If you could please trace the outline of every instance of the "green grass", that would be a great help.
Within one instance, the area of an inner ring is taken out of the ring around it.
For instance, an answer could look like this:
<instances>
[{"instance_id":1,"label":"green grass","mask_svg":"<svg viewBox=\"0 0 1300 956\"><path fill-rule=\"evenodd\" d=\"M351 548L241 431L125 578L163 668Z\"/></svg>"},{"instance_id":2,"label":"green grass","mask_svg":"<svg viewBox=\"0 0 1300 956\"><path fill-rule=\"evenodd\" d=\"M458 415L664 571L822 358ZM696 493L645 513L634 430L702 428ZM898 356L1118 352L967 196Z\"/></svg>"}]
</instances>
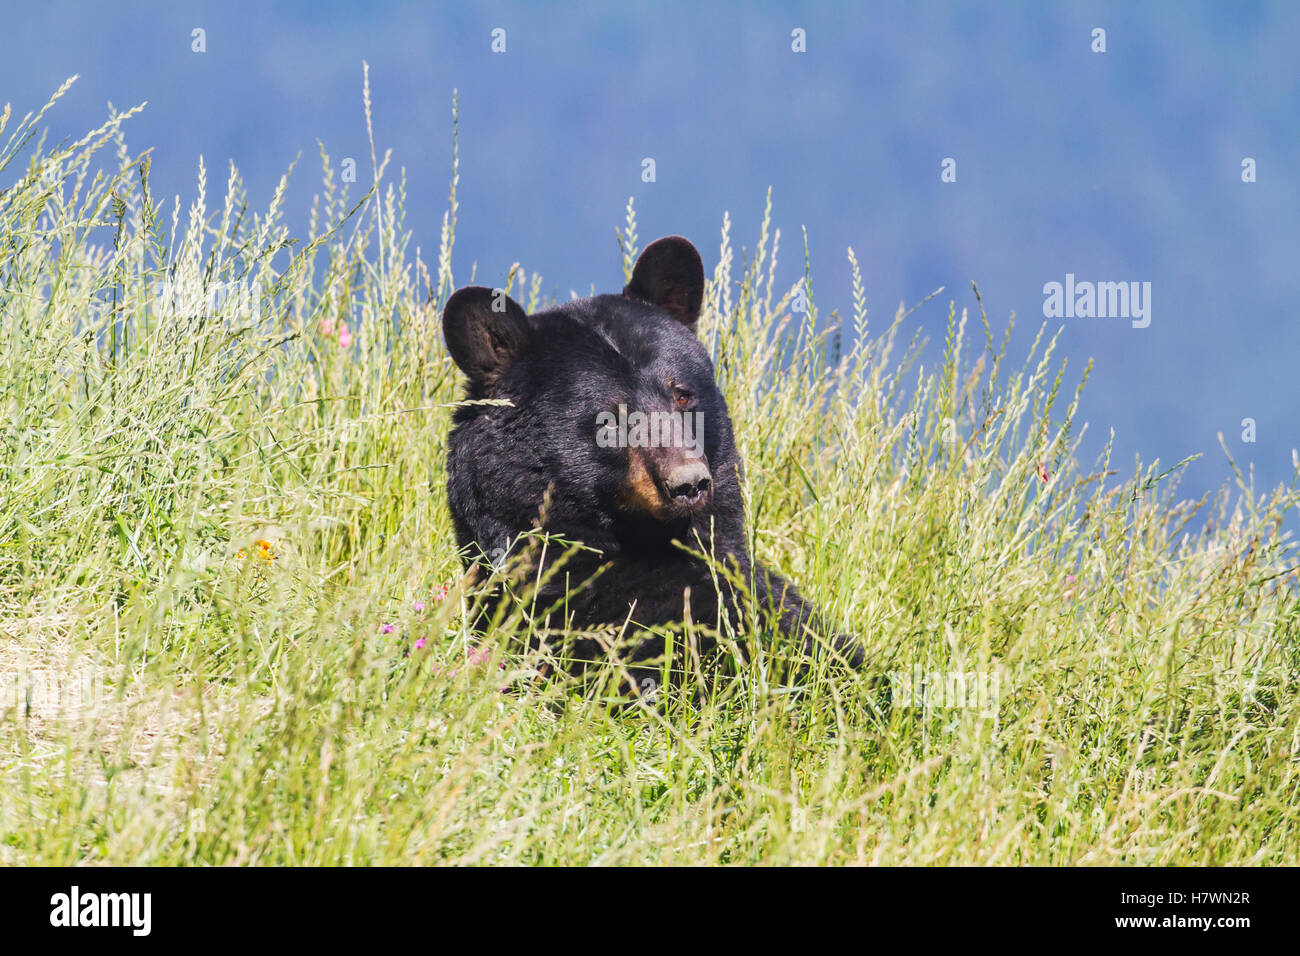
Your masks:
<instances>
[{"instance_id":1,"label":"green grass","mask_svg":"<svg viewBox=\"0 0 1300 956\"><path fill-rule=\"evenodd\" d=\"M254 213L232 168L215 202L203 171L189 209L149 192L149 157L129 154L118 117L78 142L46 148L37 115L18 122L5 111L0 147L0 361L0 864L225 864L514 863L1251 864L1300 862L1300 613L1293 546L1281 530L1296 487L1258 495L1244 479L1211 500L1180 502L1177 467L1078 461L1077 397L1045 329L1020 363L983 315L948 307L942 367L921 368L903 316L869 326L860 277L839 355L836 316L797 311L774 277L781 236L767 227L748 258L733 248L725 219L701 321L746 461L753 548L870 648L867 674L815 673L800 691L784 686L763 654L700 696L691 682L648 705L622 706L587 688L537 678L523 642L540 623L519 607L476 636L466 618L477 591L463 580L443 491L446 438L459 383L438 331L441 303L473 275L453 270L455 175L440 249L425 262L403 223L404 178L378 157L373 189L348 191L321 150L324 179L305 238L281 223L285 180L265 211ZM893 706L876 708L881 675L920 672L964 679L976 706L911 706L896 679ZM521 270L476 281L503 284L532 308L542 280ZM182 292L223 290L225 301L202 309L158 296L165 282ZM621 238L626 270L637 246L631 206ZM618 286L607 264L592 264L596 289ZM919 313L930 326L944 319L937 299ZM257 308L240 309L239 294L259 287ZM339 346L342 321L356 341Z\"/></svg>"}]
</instances>

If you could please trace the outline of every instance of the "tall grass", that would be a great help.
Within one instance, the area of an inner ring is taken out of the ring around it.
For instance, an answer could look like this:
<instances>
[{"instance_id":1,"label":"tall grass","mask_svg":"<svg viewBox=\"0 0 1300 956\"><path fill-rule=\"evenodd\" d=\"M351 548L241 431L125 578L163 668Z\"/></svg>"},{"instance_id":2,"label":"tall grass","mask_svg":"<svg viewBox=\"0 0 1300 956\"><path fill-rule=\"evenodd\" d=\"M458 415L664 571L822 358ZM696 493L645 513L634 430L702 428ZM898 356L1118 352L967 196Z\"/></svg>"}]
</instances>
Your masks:
<instances>
[{"instance_id":1,"label":"tall grass","mask_svg":"<svg viewBox=\"0 0 1300 956\"><path fill-rule=\"evenodd\" d=\"M794 579L839 628L862 635L872 660L862 676L818 671L801 691L783 686L761 654L705 696L674 690L635 707L557 680L537 679L519 638L540 625L523 608L471 630L476 588L462 577L443 491L445 441L459 383L438 331L441 306L455 286L456 165L436 259L425 263L404 222L405 179L372 149L372 184L362 194L339 182L322 146L323 187L301 239L283 221L286 176L263 212L254 212L233 166L215 197L201 167L196 198L185 210L151 193L148 155L128 152L121 113L76 143L45 149L38 114L16 122L6 108L0 133L0 488L0 862L12 864L727 863L1259 864L1300 862L1300 614L1293 547L1281 529L1296 486L1259 495L1246 484L1193 504L1177 499L1178 468L1078 461L1077 395L1045 329L1019 364L988 318L948 305L942 365L923 369L901 312L885 324L869 318L856 260L850 317L819 316L807 277L787 288L775 280L781 240L767 213L752 256L737 252L725 217L700 332L713 354L748 469L747 501L755 554ZM484 277L537 307L541 278L519 269ZM622 239L625 269L637 253L632 206Z\"/></svg>"}]
</instances>

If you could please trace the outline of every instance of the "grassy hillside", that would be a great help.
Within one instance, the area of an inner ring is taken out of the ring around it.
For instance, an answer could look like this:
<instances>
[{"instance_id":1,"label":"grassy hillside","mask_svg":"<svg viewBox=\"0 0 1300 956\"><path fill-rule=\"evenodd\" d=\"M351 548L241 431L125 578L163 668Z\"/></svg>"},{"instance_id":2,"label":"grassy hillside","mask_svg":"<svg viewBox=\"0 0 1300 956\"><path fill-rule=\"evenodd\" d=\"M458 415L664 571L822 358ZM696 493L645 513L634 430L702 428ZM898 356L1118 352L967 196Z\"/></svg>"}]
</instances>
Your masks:
<instances>
[{"instance_id":1,"label":"grassy hillside","mask_svg":"<svg viewBox=\"0 0 1300 956\"><path fill-rule=\"evenodd\" d=\"M847 317L796 308L807 286L777 287L774 267L789 245L766 227L747 257L734 247L725 218L701 321L746 459L753 548L870 648L868 674L817 673L796 692L762 654L701 696L693 683L629 708L563 682L539 680L522 640L539 624L524 606L472 631L475 590L462 577L443 493L446 432L460 386L438 330L441 305L458 284L503 284L531 309L539 304L539 275L473 276L455 256L455 178L437 252L415 250L403 219L404 180L383 157L349 190L322 149L323 186L306 236L295 236L280 217L287 179L260 212L232 169L200 182L188 209L149 191L149 157L128 152L121 114L79 141L47 149L39 135L43 113L19 121L5 110L0 144L0 756L0 863L237 864L598 863L1243 864L1300 862L1300 615L1294 547L1280 530L1296 486L1260 495L1243 482L1212 500L1180 502L1176 467L1075 459L1078 376L1055 361L1048 329L1026 359L1007 355L1004 324L931 300L920 315L946 336L942 367L920 368L902 316L869 322L860 280ZM632 207L622 234L625 271L637 253ZM610 260L591 267L596 289L614 289Z\"/></svg>"}]
</instances>

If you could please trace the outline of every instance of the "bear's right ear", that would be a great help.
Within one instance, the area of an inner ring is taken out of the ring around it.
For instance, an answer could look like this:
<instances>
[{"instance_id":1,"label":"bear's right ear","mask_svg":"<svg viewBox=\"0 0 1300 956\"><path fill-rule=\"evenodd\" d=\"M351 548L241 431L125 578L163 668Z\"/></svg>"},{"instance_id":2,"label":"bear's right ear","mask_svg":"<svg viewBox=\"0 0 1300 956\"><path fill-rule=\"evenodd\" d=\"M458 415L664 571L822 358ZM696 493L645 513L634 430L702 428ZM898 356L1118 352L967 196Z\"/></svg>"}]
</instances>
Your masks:
<instances>
[{"instance_id":1,"label":"bear's right ear","mask_svg":"<svg viewBox=\"0 0 1300 956\"><path fill-rule=\"evenodd\" d=\"M448 350L455 362L473 382L489 385L496 381L514 360L522 353L528 332L528 320L523 308L502 290L472 286L460 289L451 296L443 311L443 329Z\"/></svg>"}]
</instances>

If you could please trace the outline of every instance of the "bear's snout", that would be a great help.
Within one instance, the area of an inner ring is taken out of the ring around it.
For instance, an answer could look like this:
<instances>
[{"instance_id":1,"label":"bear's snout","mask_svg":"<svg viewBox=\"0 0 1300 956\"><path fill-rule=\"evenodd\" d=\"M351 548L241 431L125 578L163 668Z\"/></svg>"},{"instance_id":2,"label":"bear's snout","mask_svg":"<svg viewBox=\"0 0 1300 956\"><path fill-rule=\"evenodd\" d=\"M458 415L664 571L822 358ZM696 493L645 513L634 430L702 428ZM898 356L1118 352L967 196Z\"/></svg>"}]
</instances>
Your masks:
<instances>
[{"instance_id":1,"label":"bear's snout","mask_svg":"<svg viewBox=\"0 0 1300 956\"><path fill-rule=\"evenodd\" d=\"M664 485L667 495L672 502L690 507L704 504L707 500L711 486L711 474L706 464L699 459L676 465L669 470L664 478Z\"/></svg>"}]
</instances>

